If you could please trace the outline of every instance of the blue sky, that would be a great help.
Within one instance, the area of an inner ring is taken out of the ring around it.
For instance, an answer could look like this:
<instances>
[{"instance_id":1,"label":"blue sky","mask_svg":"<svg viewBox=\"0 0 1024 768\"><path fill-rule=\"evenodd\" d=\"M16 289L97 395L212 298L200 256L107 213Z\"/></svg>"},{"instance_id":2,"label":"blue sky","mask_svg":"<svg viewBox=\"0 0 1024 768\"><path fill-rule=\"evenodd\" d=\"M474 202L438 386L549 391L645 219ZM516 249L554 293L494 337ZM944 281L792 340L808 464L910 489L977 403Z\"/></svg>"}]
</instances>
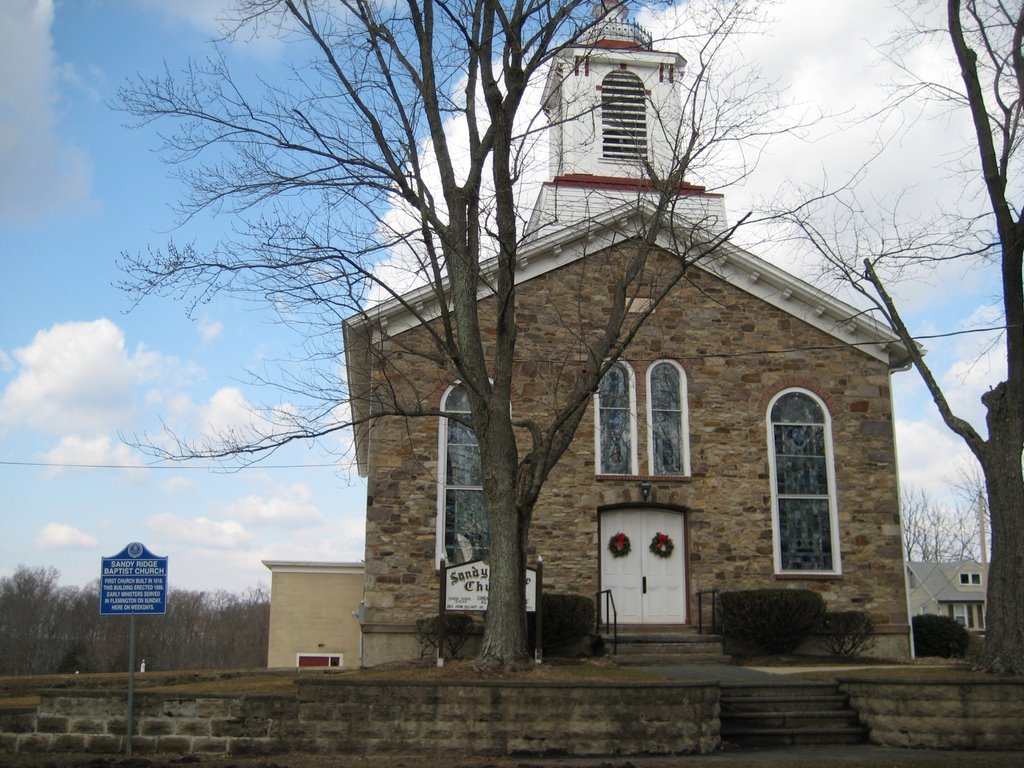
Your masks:
<instances>
[{"instance_id":1,"label":"blue sky","mask_svg":"<svg viewBox=\"0 0 1024 768\"><path fill-rule=\"evenodd\" d=\"M210 245L233 224L229 216L203 218L178 229L172 206L184 192L154 151L159 142L156 128L128 129L129 117L113 110L118 87L137 73L153 75L209 53L220 5L219 0L5 0L0 10L0 210L0 258L3 268L0 333L0 576L21 565L58 567L66 584L84 584L98 576L100 560L136 540L169 559L170 584L180 588L238 590L270 579L262 559L359 561L362 557L365 486L343 459L299 445L278 453L266 465L231 473L203 467L146 467L150 460L121 441L125 435L160 432L164 423L184 434L245 421L245 403L276 402L277 394L249 386L245 373L294 350L297 338L267 315L224 298L202 307L191 320L180 303L156 298L134 309L116 287L118 254L163 247L170 238ZM884 0L786 1L778 7L779 24L771 37L752 38L744 52L780 78L796 102L827 102L838 112L872 104L887 79L873 47L897 20ZM913 373L895 377L901 469L906 480L939 495L966 452L942 427ZM850 129L806 141L773 144L746 189L728 193L727 206L736 213L758 194L769 194L782 174L816 179L849 171L870 153L871 131ZM997 286L994 273L960 266L901 289L918 333L947 333L995 320L986 308ZM910 123L898 130L872 183L878 195L903 192L910 205L930 206L944 178L931 167L966 126L947 119ZM981 424L977 396L1002 375L997 356L980 354L976 337L927 342L931 360L966 416ZM276 67L287 50L263 40L235 46L232 63L243 72ZM794 271L811 274L808 266L774 250L769 257ZM924 52L923 64L949 69L949 59L940 51Z\"/></svg>"}]
</instances>

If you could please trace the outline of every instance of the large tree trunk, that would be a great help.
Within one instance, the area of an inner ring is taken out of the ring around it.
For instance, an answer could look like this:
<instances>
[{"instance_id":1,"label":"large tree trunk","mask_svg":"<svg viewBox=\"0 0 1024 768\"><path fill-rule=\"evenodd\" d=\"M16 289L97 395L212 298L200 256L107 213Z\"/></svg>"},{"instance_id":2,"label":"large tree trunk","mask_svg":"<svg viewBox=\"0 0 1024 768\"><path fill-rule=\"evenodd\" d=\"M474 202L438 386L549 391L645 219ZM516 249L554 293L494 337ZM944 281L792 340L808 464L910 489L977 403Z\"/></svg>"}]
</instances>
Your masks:
<instances>
[{"instance_id":1,"label":"large tree trunk","mask_svg":"<svg viewBox=\"0 0 1024 768\"><path fill-rule=\"evenodd\" d=\"M516 491L519 458L507 405L492 417L481 440L481 454L485 503L490 527L490 580L483 641L477 664L480 668L497 669L512 669L529 664L525 603L526 545L532 509L521 509Z\"/></svg>"},{"instance_id":2,"label":"large tree trunk","mask_svg":"<svg viewBox=\"0 0 1024 768\"><path fill-rule=\"evenodd\" d=\"M986 482L992 525L991 537L992 550L987 591L988 612L986 626L986 644L987 666L991 671L1024 674L1024 540L1024 473L1022 469L1018 418L1006 385L1001 384L983 397L988 413L989 436L982 466Z\"/></svg>"}]
</instances>

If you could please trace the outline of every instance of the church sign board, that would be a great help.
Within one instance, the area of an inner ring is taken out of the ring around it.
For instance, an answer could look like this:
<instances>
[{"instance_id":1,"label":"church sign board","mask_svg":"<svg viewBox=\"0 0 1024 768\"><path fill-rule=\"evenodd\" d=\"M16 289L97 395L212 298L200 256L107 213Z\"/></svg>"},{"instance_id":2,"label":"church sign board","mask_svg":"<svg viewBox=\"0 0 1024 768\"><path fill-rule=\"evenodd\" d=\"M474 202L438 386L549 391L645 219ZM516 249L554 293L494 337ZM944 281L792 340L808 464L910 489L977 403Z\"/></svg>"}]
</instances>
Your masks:
<instances>
[{"instance_id":1,"label":"church sign board","mask_svg":"<svg viewBox=\"0 0 1024 768\"><path fill-rule=\"evenodd\" d=\"M100 585L100 615L154 615L166 613L168 558L155 555L139 542L132 542L116 555L102 558Z\"/></svg>"},{"instance_id":2,"label":"church sign board","mask_svg":"<svg viewBox=\"0 0 1024 768\"><path fill-rule=\"evenodd\" d=\"M458 565L445 567L443 583L445 599L444 607L446 611L486 611L488 603L489 579L489 564L482 560L475 560ZM533 569L527 569L526 582L526 611L535 611L536 595L537 571Z\"/></svg>"}]
</instances>

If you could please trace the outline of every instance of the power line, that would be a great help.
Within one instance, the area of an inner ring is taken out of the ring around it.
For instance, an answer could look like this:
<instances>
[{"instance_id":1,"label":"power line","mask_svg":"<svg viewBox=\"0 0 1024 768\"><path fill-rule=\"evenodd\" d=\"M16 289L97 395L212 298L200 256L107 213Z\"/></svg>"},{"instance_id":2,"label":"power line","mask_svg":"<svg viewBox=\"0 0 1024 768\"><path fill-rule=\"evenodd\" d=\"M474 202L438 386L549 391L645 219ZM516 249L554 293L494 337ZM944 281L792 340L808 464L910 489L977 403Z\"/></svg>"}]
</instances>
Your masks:
<instances>
[{"instance_id":1,"label":"power line","mask_svg":"<svg viewBox=\"0 0 1024 768\"><path fill-rule=\"evenodd\" d=\"M197 465L187 463L131 465L71 463L56 463L0 460L0 466L18 466L57 469L173 470L209 471L215 474L231 474L246 469L283 469L338 468L339 464L309 464L273 465L258 463L233 467L215 464ZM737 352L717 352L692 355L678 355L673 357L680 360L701 360L715 358L731 358L848 348L852 346L877 346L879 341L840 343L832 345L817 345L775 349L752 350ZM1009 330L1010 325L997 326L914 336L911 340L922 341L950 338L963 335ZM520 362L556 362L556 359L526 358L515 358ZM628 360L654 362L643 358L629 358ZM890 343L900 343L896 340Z\"/></svg>"},{"instance_id":2,"label":"power line","mask_svg":"<svg viewBox=\"0 0 1024 768\"><path fill-rule=\"evenodd\" d=\"M77 468L92 469L145 470L199 470L210 471L217 474L228 474L245 469L291 469L314 468L339 468L340 464L312 464L272 465L256 463L232 468L227 468L223 465L212 464L200 465L189 464L184 462L173 464L122 465L114 464L68 463L58 463L0 460L0 465L34 467L61 469L73 469Z\"/></svg>"}]
</instances>

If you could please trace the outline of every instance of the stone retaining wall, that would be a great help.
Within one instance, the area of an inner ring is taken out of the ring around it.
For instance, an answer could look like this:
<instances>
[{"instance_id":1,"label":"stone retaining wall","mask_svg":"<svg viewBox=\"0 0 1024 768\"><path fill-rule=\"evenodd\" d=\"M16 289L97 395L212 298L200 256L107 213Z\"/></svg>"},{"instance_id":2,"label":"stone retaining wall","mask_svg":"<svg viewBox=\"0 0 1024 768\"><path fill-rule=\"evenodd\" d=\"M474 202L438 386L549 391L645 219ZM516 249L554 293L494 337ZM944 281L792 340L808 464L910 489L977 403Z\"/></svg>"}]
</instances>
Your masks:
<instances>
[{"instance_id":1,"label":"stone retaining wall","mask_svg":"<svg viewBox=\"0 0 1024 768\"><path fill-rule=\"evenodd\" d=\"M860 681L843 680L839 688L850 696L850 703L870 730L870 741L883 746L904 747L966 749L1024 749L1024 682L1017 680L994 680L967 684L954 682Z\"/></svg>"},{"instance_id":2,"label":"stone retaining wall","mask_svg":"<svg viewBox=\"0 0 1024 768\"><path fill-rule=\"evenodd\" d=\"M136 692L132 751L138 754L272 755L289 753L336 754L450 754L454 752L499 755L529 754L604 755L712 753L719 745L719 692L716 684L649 683L645 684L462 682L396 682L339 680L299 680L297 695L253 695L237 697ZM126 696L102 692L45 692L35 717L0 717L0 752L65 752L111 754L124 750Z\"/></svg>"}]
</instances>

